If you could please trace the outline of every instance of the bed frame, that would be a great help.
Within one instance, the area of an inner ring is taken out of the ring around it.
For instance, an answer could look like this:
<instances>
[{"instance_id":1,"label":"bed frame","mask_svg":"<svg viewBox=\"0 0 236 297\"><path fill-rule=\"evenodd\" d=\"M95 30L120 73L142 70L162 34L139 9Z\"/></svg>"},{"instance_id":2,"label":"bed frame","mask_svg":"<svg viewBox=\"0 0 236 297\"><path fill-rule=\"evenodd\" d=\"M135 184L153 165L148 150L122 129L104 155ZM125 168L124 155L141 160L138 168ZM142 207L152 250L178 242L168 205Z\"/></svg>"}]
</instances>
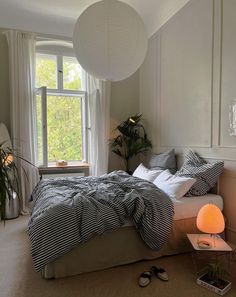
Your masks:
<instances>
[{"instance_id":1,"label":"bed frame","mask_svg":"<svg viewBox=\"0 0 236 297\"><path fill-rule=\"evenodd\" d=\"M75 275L87 272L95 271L130 263L136 262L142 260L149 260L158 258L162 256L172 255L187 252L191 250L186 234L189 233L197 233L196 221L196 217L192 218L174 221L173 230L166 245L159 251L154 251L147 246L141 238L135 227L133 226L122 227L110 233L108 233L98 236L86 243L77 247L53 262L46 265L42 271L42 275L45 279L58 278Z\"/></svg>"}]
</instances>

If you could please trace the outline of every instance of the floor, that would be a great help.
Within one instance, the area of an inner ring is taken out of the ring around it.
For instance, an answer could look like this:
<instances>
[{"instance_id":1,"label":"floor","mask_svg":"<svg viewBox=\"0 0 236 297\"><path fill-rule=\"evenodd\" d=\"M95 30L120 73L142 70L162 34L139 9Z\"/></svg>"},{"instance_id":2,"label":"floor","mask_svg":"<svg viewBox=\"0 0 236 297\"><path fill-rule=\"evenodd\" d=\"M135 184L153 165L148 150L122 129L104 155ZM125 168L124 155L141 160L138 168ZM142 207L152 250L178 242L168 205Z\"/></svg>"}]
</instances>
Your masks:
<instances>
[{"instance_id":1,"label":"floor","mask_svg":"<svg viewBox=\"0 0 236 297\"><path fill-rule=\"evenodd\" d=\"M164 297L190 297L209 297L217 295L197 285L195 271L192 261L191 254L186 254L162 258L152 261L144 261L133 264L110 269L57 280L43 280L39 274L35 272L32 263L28 238L26 229L28 217L23 217L10 221L6 221L5 228L3 222L0 223L0 297L77 297L116 297L120 296L151 297L157 296ZM169 282L164 282L154 277L149 286L145 288L140 288L137 283L138 277L141 272L151 267L153 265L158 265L163 267L167 270L169 277ZM228 292L226 296L231 297L236 297L236 262L232 262L231 269L231 279L233 283L232 289Z\"/></svg>"}]
</instances>

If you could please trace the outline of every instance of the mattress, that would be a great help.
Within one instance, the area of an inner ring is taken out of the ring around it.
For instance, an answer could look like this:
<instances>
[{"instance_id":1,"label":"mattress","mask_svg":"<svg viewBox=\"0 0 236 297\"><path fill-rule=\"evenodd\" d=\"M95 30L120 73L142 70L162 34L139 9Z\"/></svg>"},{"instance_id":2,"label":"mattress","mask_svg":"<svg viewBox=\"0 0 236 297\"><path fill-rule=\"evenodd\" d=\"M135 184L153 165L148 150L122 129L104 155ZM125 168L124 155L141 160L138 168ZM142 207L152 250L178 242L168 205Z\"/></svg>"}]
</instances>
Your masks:
<instances>
[{"instance_id":1,"label":"mattress","mask_svg":"<svg viewBox=\"0 0 236 297\"><path fill-rule=\"evenodd\" d=\"M203 196L183 197L182 198L178 200L174 199L171 199L174 205L174 220L180 220L197 217L197 215L201 207L208 203L211 203L217 206L222 212L223 208L223 198L219 195L209 193L209 194ZM133 225L132 221L128 220L127 221L123 226L125 226L124 227Z\"/></svg>"},{"instance_id":2,"label":"mattress","mask_svg":"<svg viewBox=\"0 0 236 297\"><path fill-rule=\"evenodd\" d=\"M211 203L217 206L222 212L223 208L223 200L221 196L220 195L212 194L208 194L203 196L185 197L180 198L182 199L176 200L172 199L172 200L174 204L174 209L175 213L174 216L174 220L178 220L196 217L201 207L208 203Z\"/></svg>"}]
</instances>

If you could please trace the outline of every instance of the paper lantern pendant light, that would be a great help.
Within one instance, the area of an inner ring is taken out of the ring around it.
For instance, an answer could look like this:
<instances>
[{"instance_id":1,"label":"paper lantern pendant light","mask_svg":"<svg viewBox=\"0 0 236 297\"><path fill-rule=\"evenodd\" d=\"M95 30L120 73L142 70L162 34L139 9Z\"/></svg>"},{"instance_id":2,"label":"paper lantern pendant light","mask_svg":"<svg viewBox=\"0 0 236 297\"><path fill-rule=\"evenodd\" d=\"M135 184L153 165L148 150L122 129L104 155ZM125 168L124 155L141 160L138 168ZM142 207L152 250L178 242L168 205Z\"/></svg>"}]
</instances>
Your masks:
<instances>
[{"instance_id":1,"label":"paper lantern pendant light","mask_svg":"<svg viewBox=\"0 0 236 297\"><path fill-rule=\"evenodd\" d=\"M95 3L87 8L79 17L74 27L73 42L75 53L80 64L87 72L101 79L117 81L127 78L137 70L141 65L145 57L147 49L147 38L143 22L141 18L134 9L125 3L115 0L104 0Z\"/></svg>"}]
</instances>

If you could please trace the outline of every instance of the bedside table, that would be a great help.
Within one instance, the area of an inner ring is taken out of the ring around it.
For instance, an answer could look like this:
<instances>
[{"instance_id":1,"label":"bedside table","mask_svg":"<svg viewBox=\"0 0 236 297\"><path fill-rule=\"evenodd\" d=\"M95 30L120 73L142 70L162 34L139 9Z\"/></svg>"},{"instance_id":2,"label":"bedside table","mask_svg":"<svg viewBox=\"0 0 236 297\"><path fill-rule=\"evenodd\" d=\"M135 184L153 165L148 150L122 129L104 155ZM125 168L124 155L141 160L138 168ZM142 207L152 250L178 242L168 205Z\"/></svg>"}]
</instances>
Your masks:
<instances>
[{"instance_id":1,"label":"bedside table","mask_svg":"<svg viewBox=\"0 0 236 297\"><path fill-rule=\"evenodd\" d=\"M208 264L210 260L213 260L214 262L218 262L220 257L226 257L227 261L227 270L229 274L230 268L230 262L231 258L230 258L232 250L232 249L221 237L217 236L216 235L214 239L208 234L187 234L188 239L190 242L193 248L195 257L193 257L194 262L196 267L197 273L198 275L201 270L199 270L199 264L200 260L208 259L207 260ZM213 243L213 245L209 248L200 248L198 244L199 240L207 240Z\"/></svg>"}]
</instances>

